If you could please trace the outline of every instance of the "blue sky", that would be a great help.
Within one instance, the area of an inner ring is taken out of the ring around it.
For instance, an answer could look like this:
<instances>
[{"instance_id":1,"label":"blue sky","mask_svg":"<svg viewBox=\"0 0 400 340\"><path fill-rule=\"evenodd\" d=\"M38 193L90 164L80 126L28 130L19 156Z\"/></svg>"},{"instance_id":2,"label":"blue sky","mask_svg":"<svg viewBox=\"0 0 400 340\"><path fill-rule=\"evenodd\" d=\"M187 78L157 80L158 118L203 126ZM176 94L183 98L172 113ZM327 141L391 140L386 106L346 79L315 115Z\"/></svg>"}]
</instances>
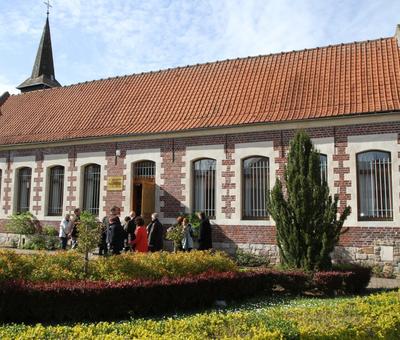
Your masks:
<instances>
[{"instance_id":1,"label":"blue sky","mask_svg":"<svg viewBox=\"0 0 400 340\"><path fill-rule=\"evenodd\" d=\"M90 80L218 60L314 47L345 42L373 39L394 35L396 23L400 23L400 0L205 0L201 1L165 0L53 0L50 19L56 77L61 84L65 85ZM6 90L17 94L15 87L30 75L46 16L46 9L42 0L0 0L0 94Z\"/></svg>"}]
</instances>

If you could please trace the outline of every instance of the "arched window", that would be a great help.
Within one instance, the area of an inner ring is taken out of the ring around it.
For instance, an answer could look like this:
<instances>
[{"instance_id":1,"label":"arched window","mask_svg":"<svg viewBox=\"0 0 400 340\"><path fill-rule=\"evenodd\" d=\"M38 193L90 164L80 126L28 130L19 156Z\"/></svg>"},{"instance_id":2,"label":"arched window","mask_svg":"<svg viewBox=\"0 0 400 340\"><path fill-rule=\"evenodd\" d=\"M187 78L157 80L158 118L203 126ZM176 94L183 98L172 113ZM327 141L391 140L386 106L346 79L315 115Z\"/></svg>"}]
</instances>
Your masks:
<instances>
[{"instance_id":1,"label":"arched window","mask_svg":"<svg viewBox=\"0 0 400 340\"><path fill-rule=\"evenodd\" d=\"M99 214L100 187L100 165L94 164L90 164L84 167L84 173L83 198L83 210L87 211L95 215Z\"/></svg>"},{"instance_id":2,"label":"arched window","mask_svg":"<svg viewBox=\"0 0 400 340\"><path fill-rule=\"evenodd\" d=\"M50 169L49 178L48 204L48 216L62 216L63 207L64 185L64 166L55 166Z\"/></svg>"},{"instance_id":3,"label":"arched window","mask_svg":"<svg viewBox=\"0 0 400 340\"><path fill-rule=\"evenodd\" d=\"M327 182L328 180L328 168L327 159L327 155L319 153L320 164L321 182Z\"/></svg>"},{"instance_id":4,"label":"arched window","mask_svg":"<svg viewBox=\"0 0 400 340\"><path fill-rule=\"evenodd\" d=\"M136 163L134 163L134 177L137 178L154 178L155 176L155 162L145 160L147 161L140 161Z\"/></svg>"},{"instance_id":5,"label":"arched window","mask_svg":"<svg viewBox=\"0 0 400 340\"><path fill-rule=\"evenodd\" d=\"M391 156L389 152L379 151L370 151L357 154L357 174L358 196L358 216L359 220L392 220L393 216L392 191L392 183Z\"/></svg>"},{"instance_id":6,"label":"arched window","mask_svg":"<svg viewBox=\"0 0 400 340\"><path fill-rule=\"evenodd\" d=\"M202 211L208 216L215 219L215 205L216 187L215 183L216 162L214 159L201 159L193 162L194 194L194 211Z\"/></svg>"},{"instance_id":7,"label":"arched window","mask_svg":"<svg viewBox=\"0 0 400 340\"><path fill-rule=\"evenodd\" d=\"M268 217L266 201L270 187L269 178L269 159L266 157L251 157L246 159L242 162L243 204L242 215L244 219L264 219Z\"/></svg>"},{"instance_id":8,"label":"arched window","mask_svg":"<svg viewBox=\"0 0 400 340\"><path fill-rule=\"evenodd\" d=\"M30 203L31 181L31 168L27 167L18 169L17 175L17 204L16 209L18 213L25 212L29 211L30 207Z\"/></svg>"}]
</instances>

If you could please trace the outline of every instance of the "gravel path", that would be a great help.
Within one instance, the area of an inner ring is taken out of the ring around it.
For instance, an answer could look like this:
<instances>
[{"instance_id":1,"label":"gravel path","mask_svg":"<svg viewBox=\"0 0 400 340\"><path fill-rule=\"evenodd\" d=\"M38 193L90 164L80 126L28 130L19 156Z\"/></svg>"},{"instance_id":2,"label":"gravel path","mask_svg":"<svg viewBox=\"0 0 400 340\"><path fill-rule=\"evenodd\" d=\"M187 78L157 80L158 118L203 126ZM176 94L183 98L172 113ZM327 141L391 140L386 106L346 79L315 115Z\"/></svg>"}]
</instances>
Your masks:
<instances>
[{"instance_id":1,"label":"gravel path","mask_svg":"<svg viewBox=\"0 0 400 340\"><path fill-rule=\"evenodd\" d=\"M382 278L372 277L368 286L368 288L375 288L373 289L386 288L391 289L396 288L400 288L400 278L394 279L390 279Z\"/></svg>"}]
</instances>

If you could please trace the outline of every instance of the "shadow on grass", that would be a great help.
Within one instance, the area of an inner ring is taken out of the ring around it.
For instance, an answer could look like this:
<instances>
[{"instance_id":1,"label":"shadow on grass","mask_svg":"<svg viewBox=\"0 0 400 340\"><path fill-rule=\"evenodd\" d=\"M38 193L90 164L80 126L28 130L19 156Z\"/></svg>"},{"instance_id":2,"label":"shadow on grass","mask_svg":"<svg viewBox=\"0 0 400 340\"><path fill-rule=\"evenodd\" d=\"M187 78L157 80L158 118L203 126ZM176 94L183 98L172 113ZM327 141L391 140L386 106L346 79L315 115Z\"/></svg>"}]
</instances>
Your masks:
<instances>
[{"instance_id":1,"label":"shadow on grass","mask_svg":"<svg viewBox=\"0 0 400 340\"><path fill-rule=\"evenodd\" d=\"M332 296L309 294L294 295L288 294L282 291L277 291L272 295L268 293L237 301L227 301L225 306L216 305L206 308L198 308L182 311L183 310L150 316L132 316L129 318L116 320L116 319L108 320L110 321L123 323L138 320L151 320L158 321L171 318L174 319L180 319L200 314L205 314L214 312L221 313L227 313L259 310L278 307L286 308L297 307L314 307L327 304L333 306L341 302L349 300L356 297L367 296L373 294L394 291L398 291L398 288L389 289L385 288L369 288L364 293L355 295L344 295ZM95 321L91 320L82 320L78 322L48 322L40 323L44 326L66 326L70 327L79 324L94 324L98 322L103 322L104 320ZM12 325L17 323L5 323L0 326ZM38 324L36 323L23 323L28 326Z\"/></svg>"}]
</instances>

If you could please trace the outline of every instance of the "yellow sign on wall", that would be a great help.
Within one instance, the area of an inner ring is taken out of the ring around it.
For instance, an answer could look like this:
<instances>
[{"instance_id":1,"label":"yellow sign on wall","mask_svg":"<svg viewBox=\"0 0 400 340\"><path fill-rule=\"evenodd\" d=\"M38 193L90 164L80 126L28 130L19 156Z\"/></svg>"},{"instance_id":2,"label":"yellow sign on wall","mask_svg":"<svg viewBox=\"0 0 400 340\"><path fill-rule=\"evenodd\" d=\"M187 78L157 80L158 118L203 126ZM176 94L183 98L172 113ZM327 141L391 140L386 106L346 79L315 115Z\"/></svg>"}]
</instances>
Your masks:
<instances>
[{"instance_id":1,"label":"yellow sign on wall","mask_svg":"<svg viewBox=\"0 0 400 340\"><path fill-rule=\"evenodd\" d=\"M123 176L109 176L107 180L107 190L110 191L122 191L123 187Z\"/></svg>"}]
</instances>

